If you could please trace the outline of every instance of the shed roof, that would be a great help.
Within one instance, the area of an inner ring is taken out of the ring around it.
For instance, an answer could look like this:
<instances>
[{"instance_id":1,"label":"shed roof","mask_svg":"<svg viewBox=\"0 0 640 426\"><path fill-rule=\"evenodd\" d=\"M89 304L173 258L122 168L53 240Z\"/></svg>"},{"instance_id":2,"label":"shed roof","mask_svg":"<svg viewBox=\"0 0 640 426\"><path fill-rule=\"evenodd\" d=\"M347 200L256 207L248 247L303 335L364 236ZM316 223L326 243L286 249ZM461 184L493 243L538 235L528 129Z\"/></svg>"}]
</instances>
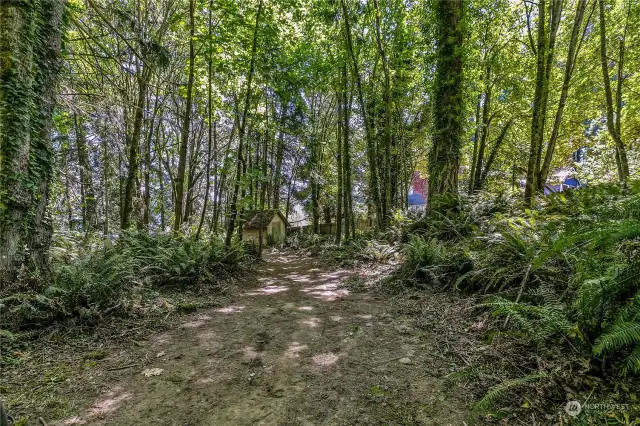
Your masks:
<instances>
[{"instance_id":1,"label":"shed roof","mask_svg":"<svg viewBox=\"0 0 640 426\"><path fill-rule=\"evenodd\" d=\"M276 215L282 220L286 227L289 227L289 223L282 213L278 210L272 209L262 211L258 210L248 211L245 214L245 220L244 229L259 229L261 223L264 230L268 225Z\"/></svg>"}]
</instances>

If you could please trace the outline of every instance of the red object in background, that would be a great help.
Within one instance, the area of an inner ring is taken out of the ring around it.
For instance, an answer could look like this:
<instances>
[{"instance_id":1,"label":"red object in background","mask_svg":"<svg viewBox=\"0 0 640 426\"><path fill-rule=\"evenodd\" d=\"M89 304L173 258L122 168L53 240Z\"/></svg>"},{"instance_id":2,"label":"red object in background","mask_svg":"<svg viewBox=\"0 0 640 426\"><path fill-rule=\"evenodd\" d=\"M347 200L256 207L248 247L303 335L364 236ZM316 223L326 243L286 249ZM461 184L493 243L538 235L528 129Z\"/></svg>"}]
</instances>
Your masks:
<instances>
[{"instance_id":1,"label":"red object in background","mask_svg":"<svg viewBox=\"0 0 640 426\"><path fill-rule=\"evenodd\" d=\"M426 195L428 186L427 178L422 178L419 171L414 171L411 183L412 191L417 194Z\"/></svg>"}]
</instances>

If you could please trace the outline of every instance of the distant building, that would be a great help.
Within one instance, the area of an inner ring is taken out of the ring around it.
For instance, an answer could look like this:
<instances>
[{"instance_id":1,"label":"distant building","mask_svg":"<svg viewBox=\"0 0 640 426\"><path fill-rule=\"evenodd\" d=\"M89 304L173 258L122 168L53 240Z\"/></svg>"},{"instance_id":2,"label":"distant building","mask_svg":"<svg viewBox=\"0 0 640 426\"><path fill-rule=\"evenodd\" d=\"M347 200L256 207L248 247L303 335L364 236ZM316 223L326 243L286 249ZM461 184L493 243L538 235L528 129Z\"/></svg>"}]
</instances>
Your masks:
<instances>
[{"instance_id":1,"label":"distant building","mask_svg":"<svg viewBox=\"0 0 640 426\"><path fill-rule=\"evenodd\" d=\"M408 195L408 205L409 211L424 211L426 207L426 197L422 194L413 193Z\"/></svg>"},{"instance_id":2,"label":"distant building","mask_svg":"<svg viewBox=\"0 0 640 426\"><path fill-rule=\"evenodd\" d=\"M287 220L281 212L277 210L266 210L262 211L248 211L245 215L245 221L242 234L243 240L252 241L258 244L261 227L263 234L263 242L266 244L274 244L282 241L286 238L286 234L289 224Z\"/></svg>"},{"instance_id":3,"label":"distant building","mask_svg":"<svg viewBox=\"0 0 640 426\"><path fill-rule=\"evenodd\" d=\"M411 182L408 195L408 207L409 211L424 211L426 207L426 199L428 188L428 178L422 178L419 171L414 171Z\"/></svg>"},{"instance_id":4,"label":"distant building","mask_svg":"<svg viewBox=\"0 0 640 426\"><path fill-rule=\"evenodd\" d=\"M563 192L567 190L579 188L581 186L579 181L575 177L566 176L560 183L552 184L546 183L544 190L544 194Z\"/></svg>"}]
</instances>

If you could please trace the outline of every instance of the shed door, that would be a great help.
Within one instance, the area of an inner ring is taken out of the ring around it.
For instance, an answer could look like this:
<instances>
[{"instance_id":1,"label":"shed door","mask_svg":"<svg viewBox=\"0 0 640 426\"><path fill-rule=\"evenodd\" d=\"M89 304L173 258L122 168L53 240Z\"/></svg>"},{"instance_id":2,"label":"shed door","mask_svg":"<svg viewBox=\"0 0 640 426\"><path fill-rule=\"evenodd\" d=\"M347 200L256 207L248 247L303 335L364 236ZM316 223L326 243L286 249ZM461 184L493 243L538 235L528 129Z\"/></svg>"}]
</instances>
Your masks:
<instances>
[{"instance_id":1,"label":"shed door","mask_svg":"<svg viewBox=\"0 0 640 426\"><path fill-rule=\"evenodd\" d=\"M272 237L274 242L279 242L281 239L282 230L281 232L282 223L278 221L276 221L272 226Z\"/></svg>"}]
</instances>

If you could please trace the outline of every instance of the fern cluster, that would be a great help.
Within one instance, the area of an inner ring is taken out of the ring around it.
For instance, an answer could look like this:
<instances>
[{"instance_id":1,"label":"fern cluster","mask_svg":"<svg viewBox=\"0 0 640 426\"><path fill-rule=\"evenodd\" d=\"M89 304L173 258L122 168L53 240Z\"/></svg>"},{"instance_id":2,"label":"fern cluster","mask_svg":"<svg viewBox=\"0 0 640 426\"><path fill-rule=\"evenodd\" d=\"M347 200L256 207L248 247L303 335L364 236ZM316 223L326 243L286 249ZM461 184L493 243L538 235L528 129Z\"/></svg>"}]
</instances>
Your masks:
<instances>
[{"instance_id":1,"label":"fern cluster","mask_svg":"<svg viewBox=\"0 0 640 426\"><path fill-rule=\"evenodd\" d=\"M7 324L0 324L0 328L18 329L45 325L55 320L76 316L87 317L125 311L126 299L135 289L165 286L178 286L182 288L198 286L216 286L222 276L236 269L245 256L241 245L226 247L222 241L215 240L205 241L173 236L169 234L150 236L144 233L126 232L116 241L107 240L82 255L67 257L65 261L54 262L52 282L44 291L16 293L0 299L0 318ZM61 252L65 249L58 249L57 257L62 259Z\"/></svg>"},{"instance_id":2,"label":"fern cluster","mask_svg":"<svg viewBox=\"0 0 640 426\"><path fill-rule=\"evenodd\" d=\"M626 190L612 184L548 196L539 208L533 211L520 208L515 203L507 207L498 199L496 209L490 209L492 198L480 195L457 202L457 218L451 216L451 208L443 213L431 213L421 220L407 225L409 235L405 250L405 271L409 271L414 281L443 282L455 288L487 295L481 307L489 309L496 319L492 334L506 333L534 346L539 356L552 353L557 357L559 348L566 347L565 352L575 354L584 359L591 359L591 364L603 376L614 377L640 373L640 182L632 182ZM548 371L533 371L528 376L498 382L476 406L479 411L487 410L499 399L530 382L548 377ZM466 268L451 268L455 254L463 254L468 261ZM441 225L445 231L432 229Z\"/></svg>"}]
</instances>

